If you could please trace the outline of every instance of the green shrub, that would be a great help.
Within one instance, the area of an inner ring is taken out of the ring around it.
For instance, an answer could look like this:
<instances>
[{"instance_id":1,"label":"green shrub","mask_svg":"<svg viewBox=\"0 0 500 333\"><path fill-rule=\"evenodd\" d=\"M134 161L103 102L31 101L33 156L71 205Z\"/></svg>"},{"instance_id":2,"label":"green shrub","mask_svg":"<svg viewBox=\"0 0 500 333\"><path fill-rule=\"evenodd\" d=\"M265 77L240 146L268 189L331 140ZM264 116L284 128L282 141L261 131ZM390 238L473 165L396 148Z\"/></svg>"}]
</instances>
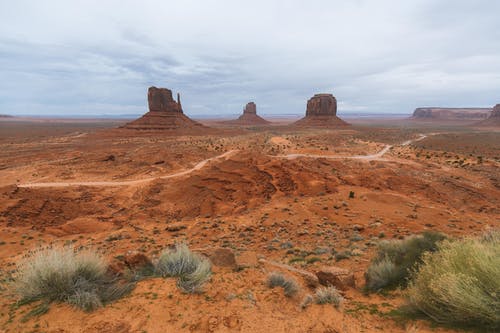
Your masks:
<instances>
[{"instance_id":1,"label":"green shrub","mask_svg":"<svg viewBox=\"0 0 500 333\"><path fill-rule=\"evenodd\" d=\"M331 286L327 287L320 287L316 289L315 296L315 302L318 304L332 304L337 308L339 307L343 300L343 298L339 292L335 287Z\"/></svg>"},{"instance_id":2,"label":"green shrub","mask_svg":"<svg viewBox=\"0 0 500 333\"><path fill-rule=\"evenodd\" d=\"M273 288L278 287L282 287L284 291L285 296L290 297L294 295L299 291L299 287L296 281L290 278L285 277L285 276L280 273L276 272L273 272L268 275L267 282L268 287Z\"/></svg>"},{"instance_id":3,"label":"green shrub","mask_svg":"<svg viewBox=\"0 0 500 333\"><path fill-rule=\"evenodd\" d=\"M412 272L413 278L409 285L406 295L409 305L412 309L425 314L439 323L468 325L479 326L495 330L500 328L500 231L494 231L479 239L467 239L453 242L446 241L439 245L439 252L425 254L419 269Z\"/></svg>"},{"instance_id":4,"label":"green shrub","mask_svg":"<svg viewBox=\"0 0 500 333\"><path fill-rule=\"evenodd\" d=\"M376 291L385 288L393 288L399 286L406 286L408 277L411 269L417 264L421 262L422 255L426 252L432 252L436 251L438 242L444 240L445 236L439 233L431 232L426 232L420 235L408 237L402 240L389 240L380 242L376 257L373 259L365 275L366 287L367 291Z\"/></svg>"},{"instance_id":5,"label":"green shrub","mask_svg":"<svg viewBox=\"0 0 500 333\"><path fill-rule=\"evenodd\" d=\"M94 252L88 251L76 251L69 247L62 248L47 248L34 251L19 263L14 282L15 291L22 297L24 303L37 300L64 302L68 303L87 311L93 310L107 303L122 297L133 289L134 285L129 283L120 284L107 274L107 265L103 258Z\"/></svg>"},{"instance_id":6,"label":"green shrub","mask_svg":"<svg viewBox=\"0 0 500 333\"><path fill-rule=\"evenodd\" d=\"M156 265L156 270L158 274L164 277L178 277L177 286L183 291L189 293L201 292L204 284L208 281L211 275L211 265L209 260L191 251L186 244L182 243L183 244L177 244L173 250L167 250L162 252Z\"/></svg>"}]
</instances>

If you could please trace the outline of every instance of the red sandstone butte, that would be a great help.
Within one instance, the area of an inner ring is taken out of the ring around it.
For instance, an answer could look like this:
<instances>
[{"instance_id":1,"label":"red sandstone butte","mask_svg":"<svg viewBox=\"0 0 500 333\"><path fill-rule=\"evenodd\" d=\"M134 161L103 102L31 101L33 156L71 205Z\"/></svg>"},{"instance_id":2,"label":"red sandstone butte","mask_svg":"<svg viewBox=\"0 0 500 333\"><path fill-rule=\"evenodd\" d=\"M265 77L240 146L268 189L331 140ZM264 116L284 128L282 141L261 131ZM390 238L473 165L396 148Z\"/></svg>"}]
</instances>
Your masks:
<instances>
[{"instance_id":1,"label":"red sandstone butte","mask_svg":"<svg viewBox=\"0 0 500 333\"><path fill-rule=\"evenodd\" d=\"M228 124L237 125L266 125L271 123L258 115L257 116L256 105L254 102L248 102L243 110L243 114L237 119L224 122L224 123Z\"/></svg>"},{"instance_id":2,"label":"red sandstone butte","mask_svg":"<svg viewBox=\"0 0 500 333\"><path fill-rule=\"evenodd\" d=\"M335 97L331 94L316 94L311 98L307 102L306 116L293 124L297 126L318 127L337 127L350 125L338 117L337 116L337 102Z\"/></svg>"},{"instance_id":3,"label":"red sandstone butte","mask_svg":"<svg viewBox=\"0 0 500 333\"><path fill-rule=\"evenodd\" d=\"M149 111L140 118L125 125L123 128L145 130L176 130L181 129L206 128L201 124L192 120L184 114L180 100L180 95L177 93L177 102L173 99L171 90L164 88L157 88L153 86L148 88L148 99Z\"/></svg>"}]
</instances>

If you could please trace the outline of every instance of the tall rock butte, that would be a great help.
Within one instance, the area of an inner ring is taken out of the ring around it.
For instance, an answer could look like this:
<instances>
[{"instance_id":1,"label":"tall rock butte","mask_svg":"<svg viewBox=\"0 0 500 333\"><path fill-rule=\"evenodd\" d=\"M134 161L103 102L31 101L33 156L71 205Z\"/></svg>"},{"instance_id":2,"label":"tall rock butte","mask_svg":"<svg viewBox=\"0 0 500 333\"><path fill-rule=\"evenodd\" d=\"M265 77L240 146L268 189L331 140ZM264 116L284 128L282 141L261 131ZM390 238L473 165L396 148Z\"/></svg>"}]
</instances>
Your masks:
<instances>
[{"instance_id":1,"label":"tall rock butte","mask_svg":"<svg viewBox=\"0 0 500 333\"><path fill-rule=\"evenodd\" d=\"M177 102L173 98L171 90L164 88L158 88L153 86L148 88L148 101L149 111L141 117L123 126L124 128L146 130L174 130L199 128L201 129L206 127L184 115L179 94L177 94Z\"/></svg>"},{"instance_id":2,"label":"tall rock butte","mask_svg":"<svg viewBox=\"0 0 500 333\"><path fill-rule=\"evenodd\" d=\"M234 120L227 121L223 122L226 124L243 125L266 125L271 123L258 115L257 116L256 105L254 102L250 102L248 103L247 103L243 111L243 113L238 119Z\"/></svg>"},{"instance_id":3,"label":"tall rock butte","mask_svg":"<svg viewBox=\"0 0 500 333\"><path fill-rule=\"evenodd\" d=\"M492 127L500 127L500 104L496 104L493 108L491 113L489 117L486 119L478 123L477 125L481 126Z\"/></svg>"},{"instance_id":4,"label":"tall rock butte","mask_svg":"<svg viewBox=\"0 0 500 333\"><path fill-rule=\"evenodd\" d=\"M316 94L308 100L307 105L306 113L305 117L295 122L294 125L300 126L323 127L337 127L350 125L338 117L337 116L337 102L335 97L331 94L321 93L323 94Z\"/></svg>"}]
</instances>

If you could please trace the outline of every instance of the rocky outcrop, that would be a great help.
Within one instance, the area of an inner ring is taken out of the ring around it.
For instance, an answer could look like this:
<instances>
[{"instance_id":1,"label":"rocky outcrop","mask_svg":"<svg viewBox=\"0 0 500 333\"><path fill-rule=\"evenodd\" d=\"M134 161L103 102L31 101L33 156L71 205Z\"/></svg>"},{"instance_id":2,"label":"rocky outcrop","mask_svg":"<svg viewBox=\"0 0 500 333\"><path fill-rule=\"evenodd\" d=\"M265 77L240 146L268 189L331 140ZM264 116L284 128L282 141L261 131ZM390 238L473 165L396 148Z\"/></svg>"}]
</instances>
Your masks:
<instances>
[{"instance_id":1,"label":"rocky outcrop","mask_svg":"<svg viewBox=\"0 0 500 333\"><path fill-rule=\"evenodd\" d=\"M256 115L256 104L253 102L249 102L245 107L244 111L243 109L243 114L251 114Z\"/></svg>"},{"instance_id":2,"label":"rocky outcrop","mask_svg":"<svg viewBox=\"0 0 500 333\"><path fill-rule=\"evenodd\" d=\"M478 120L482 120L487 118L491 112L491 108L451 108L429 107L424 108L419 108L415 109L412 117L413 119L424 120L442 119L443 120L467 120L471 121Z\"/></svg>"},{"instance_id":3,"label":"rocky outcrop","mask_svg":"<svg viewBox=\"0 0 500 333\"><path fill-rule=\"evenodd\" d=\"M331 94L316 94L311 98L307 102L306 116L293 124L300 126L323 127L336 127L349 125L348 123L337 117L337 102L335 97Z\"/></svg>"},{"instance_id":4,"label":"rocky outcrop","mask_svg":"<svg viewBox=\"0 0 500 333\"><path fill-rule=\"evenodd\" d=\"M145 130L180 130L185 129L206 128L198 122L192 120L185 115L184 116L179 94L177 94L177 102L173 98L171 89L151 87L148 90L148 101L149 111L140 118L125 125L123 128Z\"/></svg>"},{"instance_id":5,"label":"rocky outcrop","mask_svg":"<svg viewBox=\"0 0 500 333\"><path fill-rule=\"evenodd\" d=\"M493 108L491 113L489 117L486 119L478 123L477 125L481 126L490 127L500 127L500 104L496 104Z\"/></svg>"},{"instance_id":6,"label":"rocky outcrop","mask_svg":"<svg viewBox=\"0 0 500 333\"><path fill-rule=\"evenodd\" d=\"M266 125L270 123L270 122L257 115L256 106L255 102L248 102L243 110L243 114L239 118L235 120L227 121L223 122L224 124L237 125L248 125L246 126Z\"/></svg>"},{"instance_id":7,"label":"rocky outcrop","mask_svg":"<svg viewBox=\"0 0 500 333\"><path fill-rule=\"evenodd\" d=\"M500 118L500 104L496 104L492 111L492 112L490 116L490 118Z\"/></svg>"}]
</instances>

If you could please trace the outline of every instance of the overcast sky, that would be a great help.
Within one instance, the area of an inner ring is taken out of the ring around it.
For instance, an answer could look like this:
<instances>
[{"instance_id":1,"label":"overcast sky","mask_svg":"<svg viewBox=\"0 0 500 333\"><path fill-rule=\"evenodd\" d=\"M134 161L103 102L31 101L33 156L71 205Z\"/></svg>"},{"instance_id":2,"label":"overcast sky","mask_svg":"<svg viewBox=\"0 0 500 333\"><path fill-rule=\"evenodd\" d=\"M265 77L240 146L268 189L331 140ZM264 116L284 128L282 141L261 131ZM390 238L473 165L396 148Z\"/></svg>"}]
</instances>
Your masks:
<instances>
[{"instance_id":1,"label":"overcast sky","mask_svg":"<svg viewBox=\"0 0 500 333\"><path fill-rule=\"evenodd\" d=\"M271 1L212 1L208 0L140 1L0 0L0 114L27 115L102 115L141 114L147 111L147 88L152 85L180 92L185 113L193 116L239 114L248 101L255 101L260 114L305 114L306 100L316 93L332 93L338 98L340 114L363 112L411 113L417 106L473 106L490 107L500 102L500 0L429 0Z\"/></svg>"}]
</instances>

